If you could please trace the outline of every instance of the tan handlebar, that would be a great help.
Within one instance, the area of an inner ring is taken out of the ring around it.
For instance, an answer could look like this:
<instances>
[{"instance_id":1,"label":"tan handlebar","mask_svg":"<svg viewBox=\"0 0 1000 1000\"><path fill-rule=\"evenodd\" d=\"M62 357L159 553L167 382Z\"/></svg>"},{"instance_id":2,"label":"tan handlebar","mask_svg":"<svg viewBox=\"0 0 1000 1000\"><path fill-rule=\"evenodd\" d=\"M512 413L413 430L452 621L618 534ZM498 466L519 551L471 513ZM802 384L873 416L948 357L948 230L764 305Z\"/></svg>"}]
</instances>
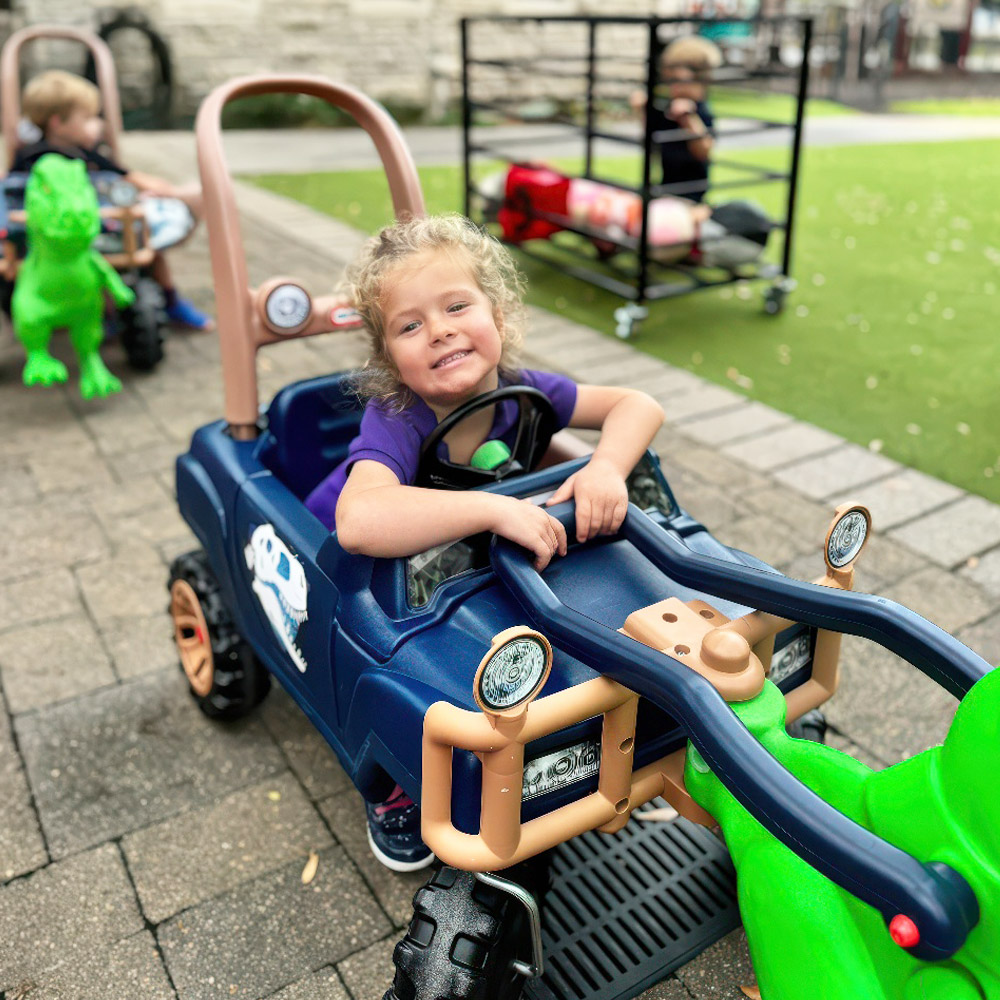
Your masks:
<instances>
[{"instance_id":1,"label":"tan handlebar","mask_svg":"<svg viewBox=\"0 0 1000 1000\"><path fill-rule=\"evenodd\" d=\"M50 25L37 25L24 28L11 35L0 53L0 117L2 121L2 130L9 167L19 146L18 127L21 116L20 53L24 44L37 39L67 39L77 41L89 48L93 57L102 104L102 114L105 124L104 140L110 148L114 159L119 160L119 136L122 131L121 110L113 57L110 48L98 35L86 30L68 26Z\"/></svg>"},{"instance_id":2,"label":"tan handlebar","mask_svg":"<svg viewBox=\"0 0 1000 1000\"><path fill-rule=\"evenodd\" d=\"M238 98L273 93L303 94L322 99L348 113L371 137L384 165L397 217L424 214L424 203L417 171L398 126L382 107L353 88L313 75L263 75L235 79L217 87L203 102L196 118L196 139L214 281L225 394L224 416L234 437L254 438L259 405L255 361L258 347L288 337L277 337L262 325L249 282L234 189L224 156L221 129L221 112L227 103ZM298 337L320 332L313 323L290 335Z\"/></svg>"}]
</instances>

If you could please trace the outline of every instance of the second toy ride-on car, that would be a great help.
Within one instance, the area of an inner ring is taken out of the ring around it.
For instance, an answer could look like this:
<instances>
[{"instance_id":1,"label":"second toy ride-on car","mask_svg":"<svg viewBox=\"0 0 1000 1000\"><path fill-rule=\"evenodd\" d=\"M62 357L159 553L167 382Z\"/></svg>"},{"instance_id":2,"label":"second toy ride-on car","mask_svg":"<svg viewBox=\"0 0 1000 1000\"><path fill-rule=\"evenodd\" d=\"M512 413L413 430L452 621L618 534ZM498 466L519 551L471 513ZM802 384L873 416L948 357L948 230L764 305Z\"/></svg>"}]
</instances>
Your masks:
<instances>
[{"instance_id":1,"label":"second toy ride-on car","mask_svg":"<svg viewBox=\"0 0 1000 1000\"><path fill-rule=\"evenodd\" d=\"M871 522L855 503L839 509L830 528L822 587L787 579L752 556L725 546L677 505L653 454L649 452L629 478L630 507L618 535L574 545L539 576L528 553L501 539L473 536L406 559L376 559L347 553L304 505L304 498L346 455L362 414L343 372L296 382L281 390L262 413L258 406L256 352L287 339L359 327L349 303L311 297L299 281L278 277L250 289L233 188L222 154L220 118L229 100L266 93L305 93L346 109L370 134L383 160L397 215L424 211L416 171L396 126L381 108L353 89L310 76L240 78L213 91L198 113L197 138L219 320L225 399L224 417L199 429L177 464L178 505L202 548L174 561L169 603L181 660L195 700L209 716L232 719L253 709L276 678L322 734L363 796L378 802L398 783L421 807L423 837L444 865L414 899L414 920L396 950L395 1000L506 1000L526 991L545 1000L610 1000L637 995L738 923L731 871L708 814L685 788L684 763L695 759L798 866L808 865L874 917L870 928L913 964L947 961L976 933L978 873L955 870L951 856L912 857L832 807L767 751L730 708L758 698L763 678L791 722L819 707L836 689L840 632L864 635L908 658L960 697L986 672L985 663L945 633L890 601L851 592L852 569ZM546 416L528 401L520 407L524 446L491 471L439 463L420 471L431 485L483 489L541 502L588 459L557 434L546 450ZM627 824L663 797L685 818L674 822ZM894 936L900 913L918 930L917 938ZM571 503L550 509L568 527L575 517Z\"/></svg>"},{"instance_id":2,"label":"second toy ride-on car","mask_svg":"<svg viewBox=\"0 0 1000 1000\"><path fill-rule=\"evenodd\" d=\"M167 320L163 291L151 272L155 254L188 238L196 223L186 204L175 198L141 198L138 190L118 173L92 170L89 174L100 205L102 226L92 245L119 274L134 294L131 304L114 307L105 318L105 331L119 339L130 368L149 372L162 361ZM0 58L0 99L3 131L9 164L13 161L21 140L20 57L23 46L38 39L63 38L81 43L92 57L101 98L104 132L103 143L116 161L122 119L112 55L105 41L90 32L72 27L36 25L16 32L5 42ZM17 275L28 248L23 216L27 172L17 171L4 178L0 214L3 254L0 264L0 304L7 312Z\"/></svg>"}]
</instances>

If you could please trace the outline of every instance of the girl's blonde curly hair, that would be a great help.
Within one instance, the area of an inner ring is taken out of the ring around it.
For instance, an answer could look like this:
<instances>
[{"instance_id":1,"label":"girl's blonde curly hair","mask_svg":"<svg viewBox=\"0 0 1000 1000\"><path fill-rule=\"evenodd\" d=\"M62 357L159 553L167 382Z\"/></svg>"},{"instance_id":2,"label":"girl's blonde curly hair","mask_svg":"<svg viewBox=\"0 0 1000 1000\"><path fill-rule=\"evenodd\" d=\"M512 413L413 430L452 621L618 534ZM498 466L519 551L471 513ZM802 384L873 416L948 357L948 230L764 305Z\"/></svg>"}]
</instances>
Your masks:
<instances>
[{"instance_id":1,"label":"girl's blonde curly hair","mask_svg":"<svg viewBox=\"0 0 1000 1000\"><path fill-rule=\"evenodd\" d=\"M452 254L465 265L491 303L494 317L502 337L502 350L498 370L509 378L519 370L518 351L522 342L526 314L522 300L524 282L510 254L499 242L466 218L456 213L407 219L386 227L366 243L345 274L342 291L350 297L365 323L370 343L370 356L364 367L352 377L353 389L364 399L377 401L397 413L414 402L414 394L401 380L386 347L383 301L388 282L396 270L416 254L433 251Z\"/></svg>"}]
</instances>

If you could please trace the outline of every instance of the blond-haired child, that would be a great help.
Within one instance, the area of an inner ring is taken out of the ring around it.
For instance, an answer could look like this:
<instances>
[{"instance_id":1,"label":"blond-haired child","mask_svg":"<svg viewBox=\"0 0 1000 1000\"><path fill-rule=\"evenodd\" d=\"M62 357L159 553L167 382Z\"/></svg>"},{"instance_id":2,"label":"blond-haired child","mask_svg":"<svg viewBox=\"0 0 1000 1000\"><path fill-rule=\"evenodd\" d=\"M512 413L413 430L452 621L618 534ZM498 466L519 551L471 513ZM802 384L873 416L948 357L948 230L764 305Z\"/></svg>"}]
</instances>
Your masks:
<instances>
[{"instance_id":1,"label":"blond-haired child","mask_svg":"<svg viewBox=\"0 0 1000 1000\"><path fill-rule=\"evenodd\" d=\"M16 150L11 171L28 171L42 155L55 152L68 158L84 160L90 170L118 173L148 195L178 198L185 201L198 215L201 197L192 189L178 187L158 177L125 168L99 149L104 125L100 115L100 95L96 86L84 78L62 70L50 70L33 77L22 93L22 113L41 133L42 138ZM157 252L152 265L153 276L163 289L168 317L175 323L196 329L209 330L214 329L214 322L191 303L177 294L169 266L163 254Z\"/></svg>"}]
</instances>

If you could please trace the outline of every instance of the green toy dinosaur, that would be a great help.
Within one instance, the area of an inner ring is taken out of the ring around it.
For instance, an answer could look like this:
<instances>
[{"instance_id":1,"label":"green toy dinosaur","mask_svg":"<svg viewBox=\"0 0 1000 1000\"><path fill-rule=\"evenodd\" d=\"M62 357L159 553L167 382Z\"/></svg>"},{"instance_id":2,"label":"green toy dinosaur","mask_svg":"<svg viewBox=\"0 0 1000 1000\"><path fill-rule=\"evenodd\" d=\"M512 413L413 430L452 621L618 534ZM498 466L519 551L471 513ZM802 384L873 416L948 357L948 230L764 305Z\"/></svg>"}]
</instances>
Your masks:
<instances>
[{"instance_id":1,"label":"green toy dinosaur","mask_svg":"<svg viewBox=\"0 0 1000 1000\"><path fill-rule=\"evenodd\" d=\"M97 195L89 180L84 162L49 153L38 160L32 171L25 189L25 204L28 253L18 273L11 305L13 326L28 355L22 378L25 385L49 385L67 382L67 367L49 353L48 346L54 329L66 327L79 360L81 394L84 398L103 397L121 390L121 382L108 371L98 351L103 335L104 289L120 308L133 304L134 294L110 265L90 246L101 229Z\"/></svg>"},{"instance_id":2,"label":"green toy dinosaur","mask_svg":"<svg viewBox=\"0 0 1000 1000\"><path fill-rule=\"evenodd\" d=\"M915 958L893 942L880 914L825 878L767 832L724 787L690 743L685 770L685 785L696 801L719 821L736 866L739 903L763 1000L1000 1000L1000 796L997 792L1000 757L1000 669L981 678L961 702L945 743L877 773L834 748L789 737L785 730L785 699L770 681L756 698L730 705L749 730L785 767L840 811L919 860L944 862L966 877L978 900L981 918L961 950L949 961L931 964Z\"/></svg>"}]
</instances>

